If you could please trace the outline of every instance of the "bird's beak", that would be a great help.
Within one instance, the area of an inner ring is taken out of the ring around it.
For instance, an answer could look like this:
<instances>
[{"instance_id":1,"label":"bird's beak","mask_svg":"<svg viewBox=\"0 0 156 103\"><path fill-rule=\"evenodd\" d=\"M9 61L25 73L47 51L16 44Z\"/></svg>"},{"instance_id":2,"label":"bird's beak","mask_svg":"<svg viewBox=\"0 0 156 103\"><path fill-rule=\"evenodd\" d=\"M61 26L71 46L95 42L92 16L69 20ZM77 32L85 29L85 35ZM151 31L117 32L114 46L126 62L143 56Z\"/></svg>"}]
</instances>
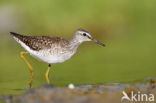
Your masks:
<instances>
[{"instance_id":1,"label":"bird's beak","mask_svg":"<svg viewBox=\"0 0 156 103\"><path fill-rule=\"evenodd\" d=\"M93 38L88 36L88 38L95 42L96 43L101 45L105 47L106 45L100 42Z\"/></svg>"},{"instance_id":2,"label":"bird's beak","mask_svg":"<svg viewBox=\"0 0 156 103\"><path fill-rule=\"evenodd\" d=\"M102 43L93 38L90 39L95 42L96 42L96 43L101 45L105 47L105 44Z\"/></svg>"}]
</instances>

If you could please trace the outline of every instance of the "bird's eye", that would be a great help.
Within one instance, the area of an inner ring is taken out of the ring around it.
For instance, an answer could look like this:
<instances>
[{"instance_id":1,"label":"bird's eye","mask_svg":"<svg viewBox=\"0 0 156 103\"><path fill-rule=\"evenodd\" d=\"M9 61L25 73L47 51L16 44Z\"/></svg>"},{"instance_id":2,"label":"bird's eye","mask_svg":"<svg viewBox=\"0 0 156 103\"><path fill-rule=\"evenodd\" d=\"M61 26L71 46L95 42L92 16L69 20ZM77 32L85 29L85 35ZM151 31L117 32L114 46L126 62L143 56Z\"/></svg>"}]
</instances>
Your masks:
<instances>
[{"instance_id":1,"label":"bird's eye","mask_svg":"<svg viewBox=\"0 0 156 103\"><path fill-rule=\"evenodd\" d=\"M86 36L88 34L84 33L83 32L83 36Z\"/></svg>"}]
</instances>

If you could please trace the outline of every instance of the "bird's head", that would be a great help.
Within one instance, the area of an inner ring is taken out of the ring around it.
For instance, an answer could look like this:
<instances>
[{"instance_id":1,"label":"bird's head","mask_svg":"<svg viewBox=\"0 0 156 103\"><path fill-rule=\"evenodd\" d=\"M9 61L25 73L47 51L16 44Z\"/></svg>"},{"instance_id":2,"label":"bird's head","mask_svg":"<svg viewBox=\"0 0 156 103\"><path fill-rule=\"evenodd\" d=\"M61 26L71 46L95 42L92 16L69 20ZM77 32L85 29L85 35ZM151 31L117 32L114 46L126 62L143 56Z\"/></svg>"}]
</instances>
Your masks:
<instances>
[{"instance_id":1,"label":"bird's head","mask_svg":"<svg viewBox=\"0 0 156 103\"><path fill-rule=\"evenodd\" d=\"M102 43L93 38L90 33L86 30L82 29L78 29L75 33L74 38L75 36L75 40L76 38L79 42L83 43L81 42L88 41L93 41L103 46L104 46L106 45Z\"/></svg>"}]
</instances>

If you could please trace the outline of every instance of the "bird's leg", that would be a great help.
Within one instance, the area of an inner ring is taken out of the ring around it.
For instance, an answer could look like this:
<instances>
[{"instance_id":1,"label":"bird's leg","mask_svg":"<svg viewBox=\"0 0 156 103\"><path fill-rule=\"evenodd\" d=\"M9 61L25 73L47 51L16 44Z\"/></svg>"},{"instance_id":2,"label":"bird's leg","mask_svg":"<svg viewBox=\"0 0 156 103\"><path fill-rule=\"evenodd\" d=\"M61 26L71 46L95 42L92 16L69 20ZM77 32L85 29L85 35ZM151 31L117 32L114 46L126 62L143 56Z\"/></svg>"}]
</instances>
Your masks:
<instances>
[{"instance_id":1,"label":"bird's leg","mask_svg":"<svg viewBox=\"0 0 156 103\"><path fill-rule=\"evenodd\" d=\"M51 65L49 63L48 68L45 74L46 80L48 84L50 83L49 78L49 73Z\"/></svg>"},{"instance_id":2,"label":"bird's leg","mask_svg":"<svg viewBox=\"0 0 156 103\"><path fill-rule=\"evenodd\" d=\"M27 65L30 71L30 78L29 85L30 89L32 86L32 82L34 73L32 67L29 63L24 56L26 54L28 54L28 52L24 52L23 50L20 54L21 57Z\"/></svg>"}]
</instances>

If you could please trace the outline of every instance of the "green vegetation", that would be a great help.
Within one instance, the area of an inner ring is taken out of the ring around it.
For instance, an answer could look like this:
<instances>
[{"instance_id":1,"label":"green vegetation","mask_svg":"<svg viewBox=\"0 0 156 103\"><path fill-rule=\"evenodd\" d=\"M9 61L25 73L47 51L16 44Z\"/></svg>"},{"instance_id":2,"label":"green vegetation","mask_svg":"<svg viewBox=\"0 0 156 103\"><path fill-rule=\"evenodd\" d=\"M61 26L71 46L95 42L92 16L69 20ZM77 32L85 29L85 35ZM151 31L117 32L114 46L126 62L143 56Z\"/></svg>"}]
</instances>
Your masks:
<instances>
[{"instance_id":1,"label":"green vegetation","mask_svg":"<svg viewBox=\"0 0 156 103\"><path fill-rule=\"evenodd\" d=\"M26 65L20 57L19 54L23 49L18 43L16 43L9 34L10 31L31 35L44 35L61 36L70 39L74 31L79 28L83 28L89 30L94 37L106 44L106 47L104 48L96 44L90 42L82 44L79 49L77 53L73 58L66 62L52 66L52 69L50 73L50 77L51 83L58 86L62 86L66 85L70 83L79 84L99 84L109 82L113 82L132 83L129 81L142 80L145 78L152 77L156 77L156 53L156 44L155 40L156 36L156 30L155 32L156 22L155 20L156 16L156 5L155 7L156 1L154 0L139 0L135 1L129 0L104 0L106 1L98 0L94 1L86 0L82 0L76 1L70 0L66 1L60 0L46 0L48 1L38 0L34 1L30 0L20 1L22 0L6 1L0 0L0 47L0 95L5 94L12 94L24 92L21 90L15 90L28 87L29 77L29 71ZM30 56L26 56L29 61L32 65L34 69L35 75L33 83L33 87L39 86L45 82L44 74L47 68L47 65L36 60Z\"/></svg>"}]
</instances>

